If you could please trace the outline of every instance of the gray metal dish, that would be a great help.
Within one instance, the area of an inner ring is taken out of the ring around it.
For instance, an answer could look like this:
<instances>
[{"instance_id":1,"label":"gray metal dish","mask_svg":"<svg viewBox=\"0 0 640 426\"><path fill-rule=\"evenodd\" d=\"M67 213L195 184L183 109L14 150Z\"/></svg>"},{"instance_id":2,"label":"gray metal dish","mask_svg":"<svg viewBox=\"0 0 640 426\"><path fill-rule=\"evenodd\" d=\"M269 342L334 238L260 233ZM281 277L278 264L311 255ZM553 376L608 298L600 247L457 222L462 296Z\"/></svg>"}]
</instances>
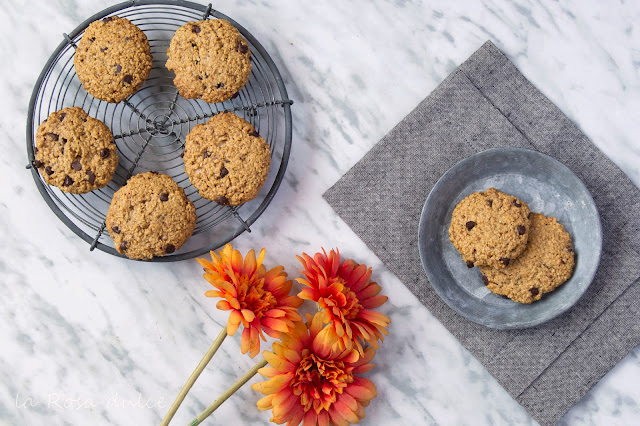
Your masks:
<instances>
[{"instance_id":1,"label":"gray metal dish","mask_svg":"<svg viewBox=\"0 0 640 426\"><path fill-rule=\"evenodd\" d=\"M422 263L428 279L436 292L446 304L469 320L488 327L500 329L512 329L536 326L557 316L571 308L588 288L598 268L602 247L602 236L600 219L593 199L585 186L575 174L560 162L544 154L526 149L509 147L486 150L461 161L444 174L435 185L425 202L420 219L418 244ZM544 295L542 299L529 305L520 304L493 294L483 285L478 268L469 269L449 240L448 234L453 208L465 197L474 192L483 190L492 187L513 195L526 202L532 211L557 218L570 234L576 255L576 266L572 277L555 291Z\"/></svg>"}]
</instances>

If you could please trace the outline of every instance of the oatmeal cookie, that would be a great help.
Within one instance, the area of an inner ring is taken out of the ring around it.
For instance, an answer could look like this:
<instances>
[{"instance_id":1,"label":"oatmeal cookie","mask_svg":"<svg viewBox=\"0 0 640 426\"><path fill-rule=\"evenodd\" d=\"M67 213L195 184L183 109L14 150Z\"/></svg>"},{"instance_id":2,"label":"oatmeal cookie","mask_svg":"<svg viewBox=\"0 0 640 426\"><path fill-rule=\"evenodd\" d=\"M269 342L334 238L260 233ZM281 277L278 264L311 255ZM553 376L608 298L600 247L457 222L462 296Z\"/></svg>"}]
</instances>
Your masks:
<instances>
[{"instance_id":1,"label":"oatmeal cookie","mask_svg":"<svg viewBox=\"0 0 640 426\"><path fill-rule=\"evenodd\" d=\"M147 259L172 253L180 248L193 233L196 223L195 205L186 197L184 190L168 176L154 172L147 172L134 176L114 194L106 219L106 227L118 252L132 259Z\"/></svg>"},{"instance_id":2,"label":"oatmeal cookie","mask_svg":"<svg viewBox=\"0 0 640 426\"><path fill-rule=\"evenodd\" d=\"M34 163L47 184L59 187L62 191L74 193L85 193L105 186L110 182L118 164L117 148L112 134L108 127L101 121L91 117L82 109L78 107L73 107L54 112L45 120L41 123L36 132L35 159Z\"/></svg>"},{"instance_id":3,"label":"oatmeal cookie","mask_svg":"<svg viewBox=\"0 0 640 426\"><path fill-rule=\"evenodd\" d=\"M74 58L74 64L79 78L85 90L93 96L98 99L113 103L120 102L139 90L148 77L152 66L152 57L150 53L150 48L146 35L140 29L125 18L110 16L102 20L91 23L85 32L77 47Z\"/></svg>"},{"instance_id":4,"label":"oatmeal cookie","mask_svg":"<svg viewBox=\"0 0 640 426\"><path fill-rule=\"evenodd\" d=\"M180 95L186 98L198 98L210 103L222 102L235 96L238 92L248 81L251 71L250 50L248 42L242 37L238 30L225 20L219 19L189 22L178 29L172 38L168 52L167 68L175 72L174 84L178 88Z\"/></svg>"},{"instance_id":5,"label":"oatmeal cookie","mask_svg":"<svg viewBox=\"0 0 640 426\"><path fill-rule=\"evenodd\" d=\"M469 267L486 265L496 268L504 268L514 259L518 257L526 248L529 232L529 215L530 211L528 205L514 196L506 194L494 188L490 188L483 192L476 192L463 199L454 209L449 230L449 237L454 246L458 250Z\"/></svg>"},{"instance_id":6,"label":"oatmeal cookie","mask_svg":"<svg viewBox=\"0 0 640 426\"><path fill-rule=\"evenodd\" d=\"M570 278L573 272L575 260L570 235L560 223L555 218L532 212L531 218L529 239L526 250L517 258L507 266L501 269L486 267L480 267L482 274L482 279L487 288L494 293L505 296L517 302L527 304L540 299L543 294L553 291Z\"/></svg>"},{"instance_id":7,"label":"oatmeal cookie","mask_svg":"<svg viewBox=\"0 0 640 426\"><path fill-rule=\"evenodd\" d=\"M184 153L185 172L202 197L213 200L222 205L239 205L251 200L257 196L267 177L271 159L269 146L250 123L232 113L222 113L213 117L205 124L199 124L190 131L186 138Z\"/></svg>"}]
</instances>

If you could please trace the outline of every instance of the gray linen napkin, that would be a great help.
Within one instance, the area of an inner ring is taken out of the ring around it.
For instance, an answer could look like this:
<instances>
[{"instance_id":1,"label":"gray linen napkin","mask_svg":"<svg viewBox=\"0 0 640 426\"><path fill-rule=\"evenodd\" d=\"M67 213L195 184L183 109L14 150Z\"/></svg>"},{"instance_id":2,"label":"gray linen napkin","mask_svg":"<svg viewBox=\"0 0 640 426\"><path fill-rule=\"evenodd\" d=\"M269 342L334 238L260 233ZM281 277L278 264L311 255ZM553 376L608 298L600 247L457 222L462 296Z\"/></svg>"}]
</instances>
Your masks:
<instances>
[{"instance_id":1,"label":"gray linen napkin","mask_svg":"<svg viewBox=\"0 0 640 426\"><path fill-rule=\"evenodd\" d=\"M385 264L486 368L498 381L540 424L555 424L591 387L640 342L640 317L636 301L640 299L640 192L622 171L603 155L565 115L533 86L491 42L487 42L449 76L357 164L324 194L325 199ZM588 291L570 311L547 323L530 329L498 331L472 323L456 313L439 298L427 280L422 268L417 245L418 224L424 201L439 177L460 160L483 150L498 146L516 146L537 150L552 156L566 165L580 177L594 197L602 220L604 244L600 267Z\"/></svg>"}]
</instances>

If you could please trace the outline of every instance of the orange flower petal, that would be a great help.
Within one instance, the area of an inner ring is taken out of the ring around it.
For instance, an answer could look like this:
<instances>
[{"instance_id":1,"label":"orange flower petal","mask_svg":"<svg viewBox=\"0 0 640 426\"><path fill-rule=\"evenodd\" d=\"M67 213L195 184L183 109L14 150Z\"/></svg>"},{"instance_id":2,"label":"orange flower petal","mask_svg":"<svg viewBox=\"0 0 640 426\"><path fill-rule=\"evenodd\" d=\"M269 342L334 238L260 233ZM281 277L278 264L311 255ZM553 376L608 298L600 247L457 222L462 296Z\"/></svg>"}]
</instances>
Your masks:
<instances>
[{"instance_id":1,"label":"orange flower petal","mask_svg":"<svg viewBox=\"0 0 640 426\"><path fill-rule=\"evenodd\" d=\"M288 332L290 327L287 326L287 322L284 320L272 318L265 317L261 321L263 325L271 329L282 332Z\"/></svg>"},{"instance_id":2,"label":"orange flower petal","mask_svg":"<svg viewBox=\"0 0 640 426\"><path fill-rule=\"evenodd\" d=\"M275 393L287 387L290 383L294 376L294 373L288 373L279 375L269 380L263 382L255 383L251 386L253 390L263 393L265 395Z\"/></svg>"},{"instance_id":3,"label":"orange flower petal","mask_svg":"<svg viewBox=\"0 0 640 426\"><path fill-rule=\"evenodd\" d=\"M271 394L264 397L257 401L257 408L261 411L263 411L268 410L272 408L272 402L274 395Z\"/></svg>"},{"instance_id":4,"label":"orange flower petal","mask_svg":"<svg viewBox=\"0 0 640 426\"><path fill-rule=\"evenodd\" d=\"M231 310L232 308L228 301L224 300L221 300L217 302L216 307L221 310Z\"/></svg>"},{"instance_id":5,"label":"orange flower petal","mask_svg":"<svg viewBox=\"0 0 640 426\"><path fill-rule=\"evenodd\" d=\"M371 309L376 308L382 305L387 302L388 298L387 296L379 295L381 296L376 296L368 298L369 299L361 300L360 302L363 307L367 309Z\"/></svg>"},{"instance_id":6,"label":"orange flower petal","mask_svg":"<svg viewBox=\"0 0 640 426\"><path fill-rule=\"evenodd\" d=\"M264 357L265 359L273 368L282 372L293 372L296 370L296 366L285 359L281 358L276 355L271 353L265 352Z\"/></svg>"},{"instance_id":7,"label":"orange flower petal","mask_svg":"<svg viewBox=\"0 0 640 426\"><path fill-rule=\"evenodd\" d=\"M242 309L241 312L242 315L247 322L251 323L255 318L256 317L254 312L248 309Z\"/></svg>"},{"instance_id":8,"label":"orange flower petal","mask_svg":"<svg viewBox=\"0 0 640 426\"><path fill-rule=\"evenodd\" d=\"M303 420L303 426L316 426L317 424L318 417L315 411L314 410L310 410L305 413Z\"/></svg>"},{"instance_id":9,"label":"orange flower petal","mask_svg":"<svg viewBox=\"0 0 640 426\"><path fill-rule=\"evenodd\" d=\"M329 426L330 424L330 417L328 412L323 410L319 414L318 412L317 421L319 426Z\"/></svg>"},{"instance_id":10,"label":"orange flower petal","mask_svg":"<svg viewBox=\"0 0 640 426\"><path fill-rule=\"evenodd\" d=\"M338 426L349 426L349 423L336 408L335 404L333 404L329 409L329 414L331 418L333 425Z\"/></svg>"}]
</instances>

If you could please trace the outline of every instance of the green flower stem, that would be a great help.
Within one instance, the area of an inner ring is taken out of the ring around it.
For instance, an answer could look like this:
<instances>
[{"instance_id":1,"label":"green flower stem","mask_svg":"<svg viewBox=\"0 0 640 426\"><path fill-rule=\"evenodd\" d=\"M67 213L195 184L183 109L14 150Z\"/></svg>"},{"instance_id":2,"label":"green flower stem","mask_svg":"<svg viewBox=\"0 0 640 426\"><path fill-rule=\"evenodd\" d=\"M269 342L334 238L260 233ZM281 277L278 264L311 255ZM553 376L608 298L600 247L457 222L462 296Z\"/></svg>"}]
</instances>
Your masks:
<instances>
[{"instance_id":1,"label":"green flower stem","mask_svg":"<svg viewBox=\"0 0 640 426\"><path fill-rule=\"evenodd\" d=\"M258 363L242 377L221 396L196 418L188 426L195 426L199 424L218 408L223 403L257 373L259 369L265 367L268 362L264 359Z\"/></svg>"},{"instance_id":2,"label":"green flower stem","mask_svg":"<svg viewBox=\"0 0 640 426\"><path fill-rule=\"evenodd\" d=\"M199 376L216 352L224 340L227 335L227 327L225 326L213 343L202 359L185 384L181 390L167 413L162 421L161 426L167 426L170 422L189 391Z\"/></svg>"}]
</instances>

